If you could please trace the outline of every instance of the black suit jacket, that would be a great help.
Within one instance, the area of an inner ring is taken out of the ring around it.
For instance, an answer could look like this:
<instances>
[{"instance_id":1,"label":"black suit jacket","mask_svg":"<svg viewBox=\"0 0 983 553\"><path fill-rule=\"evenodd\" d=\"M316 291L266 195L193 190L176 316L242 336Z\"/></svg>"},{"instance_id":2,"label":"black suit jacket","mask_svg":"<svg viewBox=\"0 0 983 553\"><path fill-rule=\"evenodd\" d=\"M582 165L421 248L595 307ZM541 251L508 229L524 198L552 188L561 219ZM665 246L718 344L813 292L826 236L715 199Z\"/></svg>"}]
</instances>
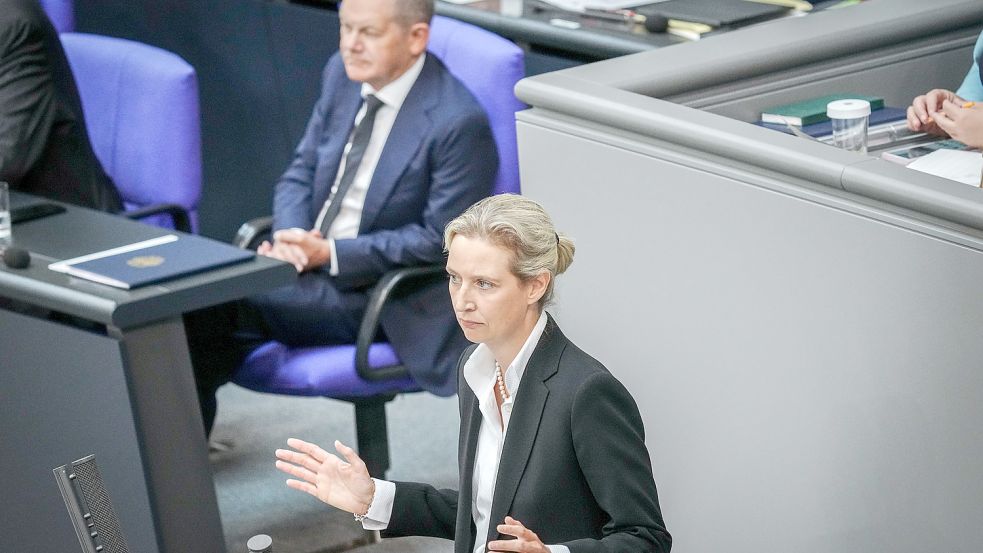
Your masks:
<instances>
[{"instance_id":1,"label":"black suit jacket","mask_svg":"<svg viewBox=\"0 0 983 553\"><path fill-rule=\"evenodd\" d=\"M7 181L13 189L78 205L110 211L119 211L123 206L118 192L96 158L88 138L80 100L73 76L56 31L35 0L0 0L0 180Z\"/></svg>"},{"instance_id":2,"label":"black suit jacket","mask_svg":"<svg viewBox=\"0 0 983 553\"><path fill-rule=\"evenodd\" d=\"M571 343L550 317L541 340L533 352L519 386L501 458L492 507L490 533L480 539L503 539L494 528L509 515L520 521L548 545L563 544L573 552L668 552L672 542L663 522L638 408L627 390L601 364ZM473 468L481 416L478 399L460 376L461 431L459 445L460 492L414 483L397 483L393 513L385 536L424 535L454 539L456 553L470 553L475 543L471 509ZM472 347L462 356L459 371L470 354Z\"/></svg>"}]
</instances>

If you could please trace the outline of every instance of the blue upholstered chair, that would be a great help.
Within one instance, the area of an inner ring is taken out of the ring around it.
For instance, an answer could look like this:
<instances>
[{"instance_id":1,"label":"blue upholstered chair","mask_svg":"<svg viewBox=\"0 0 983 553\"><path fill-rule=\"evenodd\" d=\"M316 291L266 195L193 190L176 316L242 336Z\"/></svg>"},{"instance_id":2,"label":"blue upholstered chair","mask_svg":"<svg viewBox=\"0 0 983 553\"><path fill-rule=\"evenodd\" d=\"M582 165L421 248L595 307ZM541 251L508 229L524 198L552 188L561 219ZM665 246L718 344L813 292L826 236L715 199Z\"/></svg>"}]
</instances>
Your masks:
<instances>
[{"instance_id":1,"label":"blue upholstered chair","mask_svg":"<svg viewBox=\"0 0 983 553\"><path fill-rule=\"evenodd\" d=\"M513 89L517 81L525 76L524 55L520 48L504 38L461 21L436 15L432 22L431 34L428 49L443 61L449 69L477 98L488 114L500 159L499 173L495 185L495 193L511 192L516 194L520 191L517 153L515 112L525 107L515 96Z\"/></svg>"},{"instance_id":2,"label":"blue upholstered chair","mask_svg":"<svg viewBox=\"0 0 983 553\"><path fill-rule=\"evenodd\" d=\"M396 270L384 275L372 292L356 344L329 347L291 348L277 342L269 342L253 352L234 376L233 381L241 386L263 392L307 396L323 396L352 402L355 407L357 447L371 474L383 476L389 467L389 455L385 404L401 393L420 391L388 342L372 343L378 331L379 315L389 296L403 286L412 286L422 278L445 278L443 265ZM507 40L477 27L451 19L438 16L433 19L429 49L444 61L451 73L458 77L477 98L488 114L500 157L500 168L495 187L495 192L519 192L515 123L515 112L524 106L515 97L513 90L515 83L524 76L524 56L520 48ZM236 242L243 247L254 247L260 230L269 228L269 217L243 225Z\"/></svg>"},{"instance_id":3,"label":"blue upholstered chair","mask_svg":"<svg viewBox=\"0 0 983 553\"><path fill-rule=\"evenodd\" d=\"M55 28L60 33L75 31L75 25L74 4L73 0L41 0L42 7Z\"/></svg>"},{"instance_id":4,"label":"blue upholstered chair","mask_svg":"<svg viewBox=\"0 0 983 553\"><path fill-rule=\"evenodd\" d=\"M197 210L202 184L201 142L197 80L194 69L177 55L145 44L117 38L79 33L62 33L61 40L76 80L91 142L98 158L119 189L125 204L126 216L149 223L190 232L197 227Z\"/></svg>"}]
</instances>

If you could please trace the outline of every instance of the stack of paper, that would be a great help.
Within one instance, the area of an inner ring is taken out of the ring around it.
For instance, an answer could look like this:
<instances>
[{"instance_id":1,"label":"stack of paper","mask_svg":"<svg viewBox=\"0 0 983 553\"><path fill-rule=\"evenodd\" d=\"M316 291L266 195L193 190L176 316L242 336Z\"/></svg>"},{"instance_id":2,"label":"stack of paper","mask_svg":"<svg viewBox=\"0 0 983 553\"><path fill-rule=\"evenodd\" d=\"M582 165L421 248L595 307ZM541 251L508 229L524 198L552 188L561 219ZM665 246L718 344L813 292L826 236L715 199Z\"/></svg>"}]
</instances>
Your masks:
<instances>
[{"instance_id":1,"label":"stack of paper","mask_svg":"<svg viewBox=\"0 0 983 553\"><path fill-rule=\"evenodd\" d=\"M963 183L977 187L981 187L981 177L983 177L983 155L977 151L970 151L946 149L940 149L918 158L906 166L909 168Z\"/></svg>"}]
</instances>

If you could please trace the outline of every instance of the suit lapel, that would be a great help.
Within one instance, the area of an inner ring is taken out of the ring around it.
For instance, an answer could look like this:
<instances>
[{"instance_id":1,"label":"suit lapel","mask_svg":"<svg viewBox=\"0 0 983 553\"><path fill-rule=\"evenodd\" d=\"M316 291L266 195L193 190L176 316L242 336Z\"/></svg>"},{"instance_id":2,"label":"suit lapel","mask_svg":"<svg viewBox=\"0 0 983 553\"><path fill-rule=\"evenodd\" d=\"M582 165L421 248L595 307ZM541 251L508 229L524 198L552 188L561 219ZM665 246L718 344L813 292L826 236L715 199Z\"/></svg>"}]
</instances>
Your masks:
<instances>
[{"instance_id":1,"label":"suit lapel","mask_svg":"<svg viewBox=\"0 0 983 553\"><path fill-rule=\"evenodd\" d=\"M469 387L463 386L466 391L466 403L461 422L462 428L462 446L460 451L459 468L461 479L459 486L459 501L456 524L455 551L459 553L472 551L474 542L472 513L473 475L479 430L482 418L477 399Z\"/></svg>"},{"instance_id":2,"label":"suit lapel","mask_svg":"<svg viewBox=\"0 0 983 553\"><path fill-rule=\"evenodd\" d=\"M432 122L429 112L434 109L440 96L438 92L439 78L439 63L429 52L420 74L406 98L395 120L375 170L365 199L360 226L360 233L371 230L376 219L402 175L430 132Z\"/></svg>"},{"instance_id":3,"label":"suit lapel","mask_svg":"<svg viewBox=\"0 0 983 553\"><path fill-rule=\"evenodd\" d=\"M544 381L557 372L559 360L566 341L551 317L548 317L547 325L541 338L528 363L515 399L515 408L511 417L500 461L490 519L488 539L494 539L498 534L496 526L502 522L511 509L520 481L524 473L541 424L542 414L550 391Z\"/></svg>"}]
</instances>

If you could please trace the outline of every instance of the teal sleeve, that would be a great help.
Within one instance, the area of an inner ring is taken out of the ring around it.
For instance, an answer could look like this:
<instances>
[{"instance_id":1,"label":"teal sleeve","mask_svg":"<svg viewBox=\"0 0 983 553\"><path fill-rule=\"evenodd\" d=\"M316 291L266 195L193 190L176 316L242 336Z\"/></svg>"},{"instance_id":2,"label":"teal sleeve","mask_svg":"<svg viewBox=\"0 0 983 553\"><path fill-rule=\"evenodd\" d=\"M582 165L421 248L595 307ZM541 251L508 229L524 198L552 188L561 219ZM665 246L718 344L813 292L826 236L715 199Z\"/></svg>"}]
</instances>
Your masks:
<instances>
[{"instance_id":1,"label":"teal sleeve","mask_svg":"<svg viewBox=\"0 0 983 553\"><path fill-rule=\"evenodd\" d=\"M982 32L975 46L973 56L973 64L966 76L962 84L956 91L957 95L967 100L979 101L983 101L983 84L981 80L979 61L983 55L983 34Z\"/></svg>"}]
</instances>

